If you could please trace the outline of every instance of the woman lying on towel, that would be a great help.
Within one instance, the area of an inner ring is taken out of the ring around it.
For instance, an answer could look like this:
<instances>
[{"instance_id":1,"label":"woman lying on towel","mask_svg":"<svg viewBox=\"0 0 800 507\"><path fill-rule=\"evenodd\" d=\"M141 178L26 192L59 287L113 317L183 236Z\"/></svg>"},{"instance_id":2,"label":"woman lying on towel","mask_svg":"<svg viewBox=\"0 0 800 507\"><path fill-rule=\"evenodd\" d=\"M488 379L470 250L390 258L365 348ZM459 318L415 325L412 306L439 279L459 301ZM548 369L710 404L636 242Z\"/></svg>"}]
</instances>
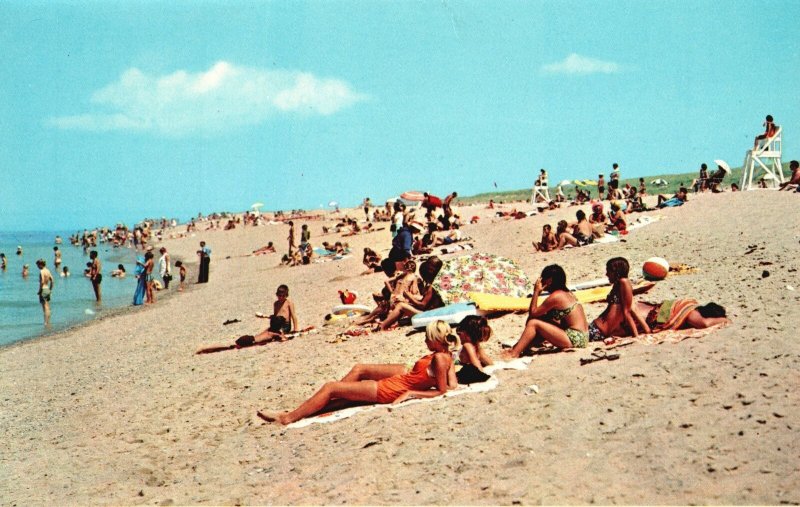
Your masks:
<instances>
[{"instance_id":1,"label":"woman lying on towel","mask_svg":"<svg viewBox=\"0 0 800 507\"><path fill-rule=\"evenodd\" d=\"M396 403L415 398L431 398L442 395L457 386L455 371L451 351L457 347L458 340L447 323L440 321L429 323L426 329L425 344L432 353L423 357L416 362L411 370L400 364L358 364L340 381L326 383L311 397L291 412L275 413L262 411L256 412L260 418L269 422L277 422L285 425L313 415L343 408L348 402L385 404Z\"/></svg>"},{"instance_id":2,"label":"woman lying on towel","mask_svg":"<svg viewBox=\"0 0 800 507\"><path fill-rule=\"evenodd\" d=\"M582 306L566 286L566 274L561 266L554 264L545 267L536 282L525 328L518 342L509 350L503 354L506 359L520 357L524 351L533 346L539 346L546 341L559 348L566 349L575 347L580 348L587 346L589 336L587 320ZM541 305L537 304L539 296L545 288L550 294Z\"/></svg>"},{"instance_id":3,"label":"woman lying on towel","mask_svg":"<svg viewBox=\"0 0 800 507\"><path fill-rule=\"evenodd\" d=\"M701 306L695 299L684 299L666 300L658 304L643 302L634 304L634 310L640 318L644 319L652 332L658 332L667 330L690 329L704 329L719 324L726 324L730 322L726 317L726 311L724 307L713 302Z\"/></svg>"},{"instance_id":4,"label":"woman lying on towel","mask_svg":"<svg viewBox=\"0 0 800 507\"><path fill-rule=\"evenodd\" d=\"M640 302L634 305L632 290L627 277L629 266L624 258L618 257L607 261L607 275L613 286L607 299L609 307L589 325L590 341L603 341L609 344L616 340L612 337L638 336L640 331L646 334L668 330L689 329L701 329L730 322L726 317L725 308L713 302L703 306L698 305L697 301L693 299L666 300L658 304Z\"/></svg>"}]
</instances>

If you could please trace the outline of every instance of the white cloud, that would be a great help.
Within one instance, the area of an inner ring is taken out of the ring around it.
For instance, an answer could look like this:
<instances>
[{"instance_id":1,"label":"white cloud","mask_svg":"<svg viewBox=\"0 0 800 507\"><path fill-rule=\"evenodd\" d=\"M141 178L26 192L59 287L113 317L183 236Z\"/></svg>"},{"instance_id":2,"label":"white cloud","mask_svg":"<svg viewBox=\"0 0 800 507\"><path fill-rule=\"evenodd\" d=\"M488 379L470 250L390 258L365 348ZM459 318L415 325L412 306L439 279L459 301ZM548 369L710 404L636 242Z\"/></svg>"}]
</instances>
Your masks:
<instances>
[{"instance_id":1,"label":"white cloud","mask_svg":"<svg viewBox=\"0 0 800 507\"><path fill-rule=\"evenodd\" d=\"M572 53L566 57L563 61L547 64L542 66L542 70L546 73L555 74L580 74L582 75L600 73L609 74L618 72L620 67L617 63L596 59Z\"/></svg>"},{"instance_id":2,"label":"white cloud","mask_svg":"<svg viewBox=\"0 0 800 507\"><path fill-rule=\"evenodd\" d=\"M368 98L353 90L347 82L336 79L317 77L310 73L282 70L268 70L237 66L221 60L205 72L193 73L182 70L164 76L150 75L136 68L127 69L118 80L93 93L90 100L99 110L76 115L49 118L47 124L56 128L100 131L123 130L147 131L170 135L206 134L220 132L243 126L258 124L277 114L330 115Z\"/></svg>"}]
</instances>

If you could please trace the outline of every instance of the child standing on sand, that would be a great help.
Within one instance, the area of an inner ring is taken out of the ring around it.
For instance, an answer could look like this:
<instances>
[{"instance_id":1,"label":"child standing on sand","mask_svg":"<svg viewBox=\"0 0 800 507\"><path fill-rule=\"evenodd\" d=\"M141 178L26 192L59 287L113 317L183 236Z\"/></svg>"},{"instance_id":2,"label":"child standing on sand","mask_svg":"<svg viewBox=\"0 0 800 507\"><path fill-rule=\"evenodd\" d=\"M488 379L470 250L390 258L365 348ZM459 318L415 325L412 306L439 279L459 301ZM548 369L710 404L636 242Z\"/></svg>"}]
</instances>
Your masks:
<instances>
[{"instance_id":1,"label":"child standing on sand","mask_svg":"<svg viewBox=\"0 0 800 507\"><path fill-rule=\"evenodd\" d=\"M179 271L180 282L178 291L182 292L184 290L186 275L186 269L181 260L175 262L176 269L177 267Z\"/></svg>"}]
</instances>

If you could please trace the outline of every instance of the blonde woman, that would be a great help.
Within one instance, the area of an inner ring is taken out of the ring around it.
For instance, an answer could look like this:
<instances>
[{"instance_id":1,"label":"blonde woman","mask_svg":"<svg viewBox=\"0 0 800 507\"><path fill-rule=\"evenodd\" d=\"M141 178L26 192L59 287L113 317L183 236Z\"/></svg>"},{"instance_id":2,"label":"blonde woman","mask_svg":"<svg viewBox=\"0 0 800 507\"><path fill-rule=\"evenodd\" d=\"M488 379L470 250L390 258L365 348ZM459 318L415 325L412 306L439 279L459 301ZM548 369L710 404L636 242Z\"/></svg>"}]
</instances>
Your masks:
<instances>
[{"instance_id":1,"label":"blonde woman","mask_svg":"<svg viewBox=\"0 0 800 507\"><path fill-rule=\"evenodd\" d=\"M442 321L437 321L429 324L426 329L425 343L431 353L419 359L409 371L405 365L397 364L356 364L341 381L325 383L314 395L290 412L277 413L262 411L257 413L260 418L268 422L276 422L285 425L316 414L343 408L343 402L394 404L413 398L431 398L442 395L457 386L457 381L451 352L458 346L458 339L448 324Z\"/></svg>"}]
</instances>

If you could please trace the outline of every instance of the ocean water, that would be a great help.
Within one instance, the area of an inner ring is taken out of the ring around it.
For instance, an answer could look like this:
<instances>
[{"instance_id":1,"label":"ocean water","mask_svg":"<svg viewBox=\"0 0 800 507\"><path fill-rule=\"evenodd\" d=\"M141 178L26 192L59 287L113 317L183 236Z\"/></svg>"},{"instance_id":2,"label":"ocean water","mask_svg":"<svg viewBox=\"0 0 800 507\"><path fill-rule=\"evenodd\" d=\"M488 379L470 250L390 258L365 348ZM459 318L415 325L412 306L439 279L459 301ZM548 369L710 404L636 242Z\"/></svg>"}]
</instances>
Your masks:
<instances>
[{"instance_id":1,"label":"ocean water","mask_svg":"<svg viewBox=\"0 0 800 507\"><path fill-rule=\"evenodd\" d=\"M137 256L131 248L115 248L102 243L95 248L102 263L102 303L97 306L90 280L83 275L89 258L82 248L73 246L68 242L69 232L24 232L0 233L0 252L5 253L7 260L7 269L0 272L0 346L66 329L73 326L102 316L115 309L131 305L136 283L133 273ZM39 271L35 261L40 258L44 259L55 280L50 304L51 310L51 327L45 329L41 305L37 299ZM54 245L62 252L62 268L66 265L71 273L71 277L61 277L54 267ZM123 264L129 275L122 279L111 278L111 271L117 268L117 264ZM29 265L29 277L23 278L21 274L24 263ZM63 244L57 245L54 241L57 234L63 238ZM17 246L22 246L24 255L16 256Z\"/></svg>"}]
</instances>

